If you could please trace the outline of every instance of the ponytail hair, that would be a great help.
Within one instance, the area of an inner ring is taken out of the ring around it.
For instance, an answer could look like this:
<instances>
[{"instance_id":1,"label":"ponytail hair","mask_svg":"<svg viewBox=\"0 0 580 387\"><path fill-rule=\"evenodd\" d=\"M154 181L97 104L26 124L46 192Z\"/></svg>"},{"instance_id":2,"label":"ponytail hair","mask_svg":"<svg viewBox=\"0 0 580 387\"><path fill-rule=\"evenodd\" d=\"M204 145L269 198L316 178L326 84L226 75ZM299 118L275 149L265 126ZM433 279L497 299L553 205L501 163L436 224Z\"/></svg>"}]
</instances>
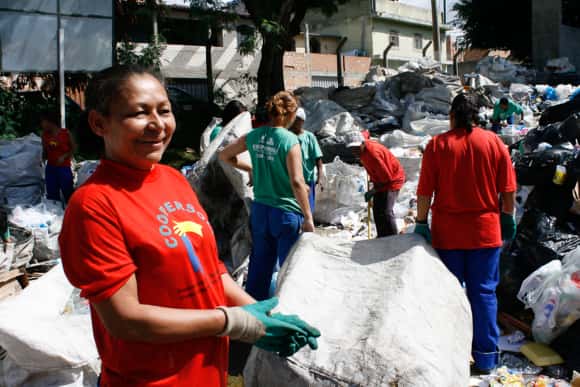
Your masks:
<instances>
[{"instance_id":1,"label":"ponytail hair","mask_svg":"<svg viewBox=\"0 0 580 387\"><path fill-rule=\"evenodd\" d=\"M450 113L454 115L454 124L455 128L464 128L469 133L473 130L473 123L477 121L478 113L478 108L477 103L473 95L461 93L455 97L452 103Z\"/></svg>"},{"instance_id":2,"label":"ponytail hair","mask_svg":"<svg viewBox=\"0 0 580 387\"><path fill-rule=\"evenodd\" d=\"M292 93L287 91L281 91L276 94L267 102L266 107L272 125L286 127L293 123L298 106L298 101Z\"/></svg>"}]
</instances>

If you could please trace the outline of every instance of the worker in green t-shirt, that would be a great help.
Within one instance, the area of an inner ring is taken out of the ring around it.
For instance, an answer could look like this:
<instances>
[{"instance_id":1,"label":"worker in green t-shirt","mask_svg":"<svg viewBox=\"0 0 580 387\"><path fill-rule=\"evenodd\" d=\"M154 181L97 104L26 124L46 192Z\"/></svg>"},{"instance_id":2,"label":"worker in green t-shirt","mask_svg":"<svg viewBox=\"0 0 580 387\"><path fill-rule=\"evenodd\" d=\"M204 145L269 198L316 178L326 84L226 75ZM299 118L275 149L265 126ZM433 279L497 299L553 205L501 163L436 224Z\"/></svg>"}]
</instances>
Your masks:
<instances>
[{"instance_id":1,"label":"worker in green t-shirt","mask_svg":"<svg viewBox=\"0 0 580 387\"><path fill-rule=\"evenodd\" d=\"M314 214L316 186L320 183L321 177L323 173L323 164L322 159L323 155L317 140L314 134L304 129L304 123L306 119L306 113L304 109L300 107L297 111L295 120L290 129L293 133L297 135L301 148L302 161L304 178L306 183L310 188L309 201L311 210Z\"/></svg>"},{"instance_id":2,"label":"worker in green t-shirt","mask_svg":"<svg viewBox=\"0 0 580 387\"><path fill-rule=\"evenodd\" d=\"M493 131L497 133L501 129L503 120L504 121L511 126L514 122L513 117L514 114L520 114L520 121L523 121L524 115L523 108L518 104L514 102L506 97L503 97L495 104L491 121L492 121L492 127Z\"/></svg>"},{"instance_id":3,"label":"worker in green t-shirt","mask_svg":"<svg viewBox=\"0 0 580 387\"><path fill-rule=\"evenodd\" d=\"M221 160L236 168L246 171L252 175L254 198L251 209L251 231L253 244L248 271L246 291L257 300L264 300L268 298L273 271L277 261L281 267L290 250L298 238L301 230L305 232L314 232L313 218L308 199L309 189L304 180L302 165L301 150L297 136L287 129L295 120L298 103L292 93L282 91L273 96L266 104L271 125L256 128L222 150L219 155ZM250 154L251 165L240 160L237 155L247 150Z\"/></svg>"},{"instance_id":4,"label":"worker in green t-shirt","mask_svg":"<svg viewBox=\"0 0 580 387\"><path fill-rule=\"evenodd\" d=\"M236 100L232 100L225 106L222 115L222 121L214 127L210 135L210 142L212 142L219 134L224 127L231 121L236 117L243 112L247 111L247 108L241 102Z\"/></svg>"}]
</instances>

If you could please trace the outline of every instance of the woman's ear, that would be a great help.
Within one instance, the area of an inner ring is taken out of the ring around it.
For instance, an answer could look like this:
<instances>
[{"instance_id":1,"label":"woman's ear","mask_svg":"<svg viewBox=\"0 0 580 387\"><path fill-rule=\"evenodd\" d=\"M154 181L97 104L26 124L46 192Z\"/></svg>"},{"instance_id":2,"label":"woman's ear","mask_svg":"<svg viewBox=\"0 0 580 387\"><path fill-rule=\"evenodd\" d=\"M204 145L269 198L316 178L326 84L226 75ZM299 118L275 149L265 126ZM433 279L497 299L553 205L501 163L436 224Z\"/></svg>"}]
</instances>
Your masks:
<instances>
[{"instance_id":1,"label":"woman's ear","mask_svg":"<svg viewBox=\"0 0 580 387\"><path fill-rule=\"evenodd\" d=\"M91 110L88 115L88 122L89 126L93 132L98 136L103 137L106 131L105 124L105 117L100 113L95 110Z\"/></svg>"}]
</instances>

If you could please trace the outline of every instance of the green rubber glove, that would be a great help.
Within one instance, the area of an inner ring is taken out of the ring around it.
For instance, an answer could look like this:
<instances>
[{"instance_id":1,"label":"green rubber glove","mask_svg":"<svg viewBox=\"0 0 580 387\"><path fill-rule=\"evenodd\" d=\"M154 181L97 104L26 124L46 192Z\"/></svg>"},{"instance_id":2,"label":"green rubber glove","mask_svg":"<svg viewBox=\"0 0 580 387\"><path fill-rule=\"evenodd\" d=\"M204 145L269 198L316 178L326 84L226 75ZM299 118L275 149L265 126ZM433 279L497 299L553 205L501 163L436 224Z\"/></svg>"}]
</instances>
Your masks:
<instances>
[{"instance_id":1,"label":"green rubber glove","mask_svg":"<svg viewBox=\"0 0 580 387\"><path fill-rule=\"evenodd\" d=\"M224 330L219 336L228 336L232 339L254 344L259 348L273 352L280 353L288 352L290 344L299 341L296 335L303 335L308 340L309 334L297 325L269 315L269 312L279 303L277 298L270 299L241 307L219 307L226 315L226 325Z\"/></svg>"},{"instance_id":2,"label":"green rubber glove","mask_svg":"<svg viewBox=\"0 0 580 387\"><path fill-rule=\"evenodd\" d=\"M516 234L517 228L515 218L513 215L502 212L501 211L500 218L501 230L502 240L506 240L510 241L514 239Z\"/></svg>"},{"instance_id":3,"label":"green rubber glove","mask_svg":"<svg viewBox=\"0 0 580 387\"><path fill-rule=\"evenodd\" d=\"M420 235L424 237L428 243L431 243L431 232L428 224L418 223L416 223L415 226L414 233Z\"/></svg>"},{"instance_id":4,"label":"green rubber glove","mask_svg":"<svg viewBox=\"0 0 580 387\"><path fill-rule=\"evenodd\" d=\"M321 332L316 328L310 325L301 319L296 315L285 315L277 313L271 316L273 317L294 325L305 331L306 333L305 337L306 341L299 349L304 345L308 344L310 348L314 350L318 349L318 344L316 339L321 336Z\"/></svg>"},{"instance_id":5,"label":"green rubber glove","mask_svg":"<svg viewBox=\"0 0 580 387\"><path fill-rule=\"evenodd\" d=\"M369 202L372 199L376 192L375 193L374 189L368 190L370 191L365 192L364 196L365 202Z\"/></svg>"}]
</instances>

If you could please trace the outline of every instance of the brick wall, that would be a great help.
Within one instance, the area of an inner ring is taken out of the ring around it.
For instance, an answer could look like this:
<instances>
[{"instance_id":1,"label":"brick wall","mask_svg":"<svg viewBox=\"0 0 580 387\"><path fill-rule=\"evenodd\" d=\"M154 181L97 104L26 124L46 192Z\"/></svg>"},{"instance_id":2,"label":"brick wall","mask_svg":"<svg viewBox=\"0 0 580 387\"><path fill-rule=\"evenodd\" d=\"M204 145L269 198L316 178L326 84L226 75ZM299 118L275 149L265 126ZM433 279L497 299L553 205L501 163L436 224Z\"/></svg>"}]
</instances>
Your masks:
<instances>
[{"instance_id":1,"label":"brick wall","mask_svg":"<svg viewBox=\"0 0 580 387\"><path fill-rule=\"evenodd\" d=\"M312 86L308 71L308 58L305 53L287 52L284 57L284 76L286 89L290 90L294 90L300 87L308 86ZM372 58L366 57L342 56L342 61L345 86L353 87L360 86L369 70ZM332 54L311 54L311 76L336 78L337 74L337 65L336 56Z\"/></svg>"}]
</instances>

